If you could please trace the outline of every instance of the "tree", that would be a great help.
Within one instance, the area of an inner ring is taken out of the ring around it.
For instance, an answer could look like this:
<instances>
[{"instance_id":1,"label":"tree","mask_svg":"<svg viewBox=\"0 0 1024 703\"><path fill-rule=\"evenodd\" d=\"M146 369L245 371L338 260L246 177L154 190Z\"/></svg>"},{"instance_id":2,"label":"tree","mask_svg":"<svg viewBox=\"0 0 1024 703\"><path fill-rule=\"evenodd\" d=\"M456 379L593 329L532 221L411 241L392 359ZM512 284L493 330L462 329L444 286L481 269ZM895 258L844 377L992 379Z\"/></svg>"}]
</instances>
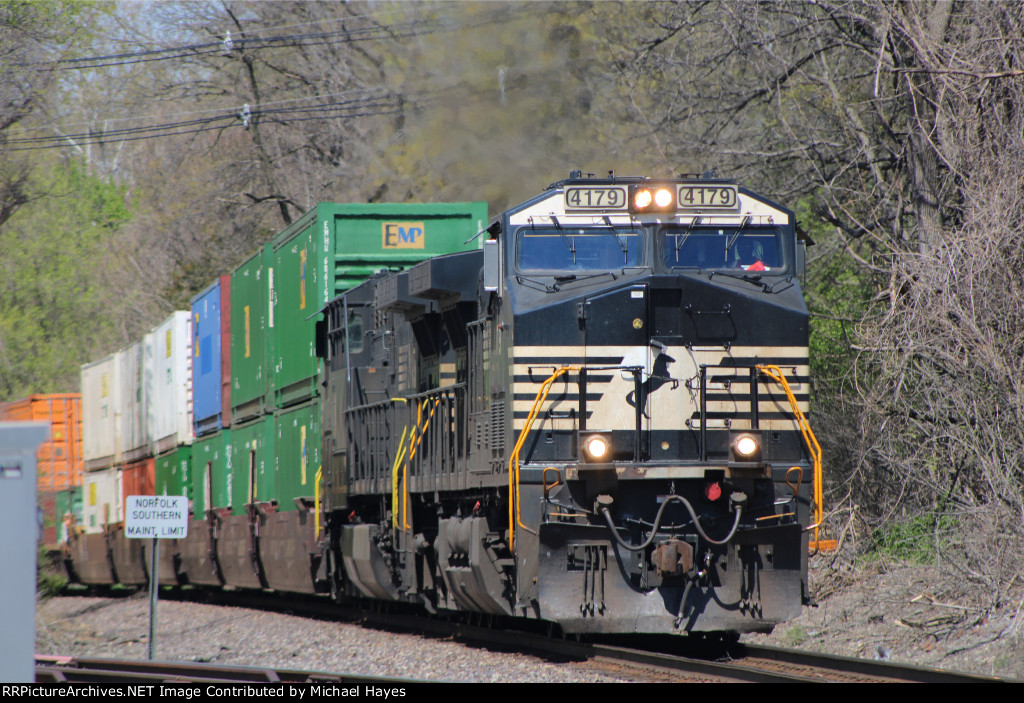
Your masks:
<instances>
[{"instance_id":1,"label":"tree","mask_svg":"<svg viewBox=\"0 0 1024 703\"><path fill-rule=\"evenodd\" d=\"M46 0L38 2L4 0L0 5L0 227L19 209L33 198L29 183L32 161L23 153L9 151L8 141L13 130L39 106L55 75L53 69L56 61L65 56L80 38L76 33L76 24L92 13L89 9L61 0Z\"/></svg>"},{"instance_id":2,"label":"tree","mask_svg":"<svg viewBox=\"0 0 1024 703\"><path fill-rule=\"evenodd\" d=\"M665 164L713 163L787 201L800 200L803 221L830 244L811 261L815 340L838 319L851 344L840 383L816 388L817 405L831 412L824 427L832 461L852 488L850 499L878 524L904 513L955 516L960 532L934 542L951 554L956 567L1005 585L1005 564L981 534L1022 536L1020 421L1024 408L1020 385L1024 319L1020 307L1020 217L1023 9L1014 3L849 3L824 0L816 3L645 4L640 28L620 27L622 114L646 125ZM829 295L839 280L852 276L867 293L851 311L848 296ZM845 324L862 311L860 324Z\"/></svg>"},{"instance_id":3,"label":"tree","mask_svg":"<svg viewBox=\"0 0 1024 703\"><path fill-rule=\"evenodd\" d=\"M46 168L36 167L27 186L48 193L47 199L36 199L20 208L0 230L0 249L5 253L0 264L0 398L15 398L34 393L64 392L77 387L80 365L108 353L111 342L124 346L134 331L118 330L121 308L132 301L102 272L114 269L119 262L116 234L129 216L123 189L88 174L80 162L63 162L52 159Z\"/></svg>"}]
</instances>

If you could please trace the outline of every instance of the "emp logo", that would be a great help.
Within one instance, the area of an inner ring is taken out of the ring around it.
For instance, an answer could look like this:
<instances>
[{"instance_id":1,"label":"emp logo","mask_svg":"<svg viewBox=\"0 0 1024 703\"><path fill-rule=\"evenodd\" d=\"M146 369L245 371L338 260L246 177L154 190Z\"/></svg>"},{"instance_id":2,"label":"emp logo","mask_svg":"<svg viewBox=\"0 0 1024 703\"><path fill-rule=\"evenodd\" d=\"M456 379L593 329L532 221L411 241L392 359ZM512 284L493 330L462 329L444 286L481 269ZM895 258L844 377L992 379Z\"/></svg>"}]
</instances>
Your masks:
<instances>
[{"instance_id":1,"label":"emp logo","mask_svg":"<svg viewBox=\"0 0 1024 703\"><path fill-rule=\"evenodd\" d=\"M382 225L383 249L425 249L425 244L424 222L384 222Z\"/></svg>"}]
</instances>

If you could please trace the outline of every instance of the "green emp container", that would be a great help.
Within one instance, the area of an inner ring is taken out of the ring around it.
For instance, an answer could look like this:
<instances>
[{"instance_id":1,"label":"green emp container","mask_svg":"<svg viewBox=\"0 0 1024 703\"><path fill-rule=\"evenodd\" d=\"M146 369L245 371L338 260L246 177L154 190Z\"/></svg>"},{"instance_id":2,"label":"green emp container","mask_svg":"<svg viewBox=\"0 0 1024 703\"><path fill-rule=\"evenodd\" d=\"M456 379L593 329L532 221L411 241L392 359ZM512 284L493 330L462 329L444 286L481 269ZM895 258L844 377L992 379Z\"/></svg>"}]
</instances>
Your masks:
<instances>
[{"instance_id":1,"label":"green emp container","mask_svg":"<svg viewBox=\"0 0 1024 703\"><path fill-rule=\"evenodd\" d=\"M274 452L275 417L271 414L245 424L232 426L230 439L231 465L230 483L232 514L239 515L245 514L245 505L255 502L280 501L277 490L276 467Z\"/></svg>"},{"instance_id":2,"label":"green emp container","mask_svg":"<svg viewBox=\"0 0 1024 703\"><path fill-rule=\"evenodd\" d=\"M191 466L192 448L188 446L181 446L158 456L155 461L155 475L156 487L155 491L157 495L184 496L193 499L193 490L191 472Z\"/></svg>"},{"instance_id":3,"label":"green emp container","mask_svg":"<svg viewBox=\"0 0 1024 703\"><path fill-rule=\"evenodd\" d=\"M265 414L270 375L269 361L272 336L268 333L270 322L273 271L270 261L272 251L269 245L265 245L249 259L236 268L231 277L231 363L232 383L231 388L232 422L241 422Z\"/></svg>"},{"instance_id":4,"label":"green emp container","mask_svg":"<svg viewBox=\"0 0 1024 703\"><path fill-rule=\"evenodd\" d=\"M193 514L195 518L201 519L209 509L228 507L232 506L231 495L232 484L230 430L223 431L197 438L192 446L192 488Z\"/></svg>"},{"instance_id":5,"label":"green emp container","mask_svg":"<svg viewBox=\"0 0 1024 703\"><path fill-rule=\"evenodd\" d=\"M315 354L315 330L319 310L328 302L383 268L407 268L424 259L443 254L480 248L482 240L473 238L487 223L487 205L483 201L439 204L345 204L321 203L272 239L272 306L269 321L273 339L269 352L273 360L270 381L274 407L281 408L306 401L317 394L318 360ZM238 320L232 279L232 326Z\"/></svg>"},{"instance_id":6,"label":"green emp container","mask_svg":"<svg viewBox=\"0 0 1024 703\"><path fill-rule=\"evenodd\" d=\"M300 497L314 498L317 472L320 467L321 432L319 403L316 401L277 412L275 444L277 467L277 494L279 498L279 512L298 509L293 498Z\"/></svg>"}]
</instances>

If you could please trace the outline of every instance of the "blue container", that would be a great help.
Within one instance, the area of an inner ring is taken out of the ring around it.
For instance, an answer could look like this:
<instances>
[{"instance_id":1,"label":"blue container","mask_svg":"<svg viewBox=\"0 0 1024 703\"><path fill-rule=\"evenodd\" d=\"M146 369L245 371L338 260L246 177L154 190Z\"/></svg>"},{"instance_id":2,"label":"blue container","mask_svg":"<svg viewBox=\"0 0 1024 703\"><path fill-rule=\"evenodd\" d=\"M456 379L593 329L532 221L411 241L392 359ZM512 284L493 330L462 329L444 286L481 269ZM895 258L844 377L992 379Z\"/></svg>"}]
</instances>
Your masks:
<instances>
[{"instance_id":1,"label":"blue container","mask_svg":"<svg viewBox=\"0 0 1024 703\"><path fill-rule=\"evenodd\" d=\"M221 281L219 280L193 298L191 308L193 319L193 359L192 368L193 380L194 426L196 436L217 431L223 427L222 404L222 368Z\"/></svg>"}]
</instances>

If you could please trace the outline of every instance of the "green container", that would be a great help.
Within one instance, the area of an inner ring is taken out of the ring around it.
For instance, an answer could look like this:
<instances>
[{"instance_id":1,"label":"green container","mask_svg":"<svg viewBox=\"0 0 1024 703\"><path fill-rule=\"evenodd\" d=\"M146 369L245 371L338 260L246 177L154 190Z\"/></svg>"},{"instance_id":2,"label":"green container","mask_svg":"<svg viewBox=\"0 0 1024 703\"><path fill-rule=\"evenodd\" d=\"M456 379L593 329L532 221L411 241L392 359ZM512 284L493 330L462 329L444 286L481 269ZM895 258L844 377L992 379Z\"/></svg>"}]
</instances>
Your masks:
<instances>
[{"instance_id":1,"label":"green container","mask_svg":"<svg viewBox=\"0 0 1024 703\"><path fill-rule=\"evenodd\" d=\"M231 430L231 497L232 513L236 515L245 514L245 505L255 502L266 502L278 500L276 473L276 463L274 454L275 416L268 415L242 425L233 426Z\"/></svg>"},{"instance_id":2,"label":"green container","mask_svg":"<svg viewBox=\"0 0 1024 703\"><path fill-rule=\"evenodd\" d=\"M209 509L232 507L231 494L232 484L230 430L223 430L216 433L197 438L192 446L192 491L193 513L196 518L202 518Z\"/></svg>"},{"instance_id":3,"label":"green container","mask_svg":"<svg viewBox=\"0 0 1024 703\"><path fill-rule=\"evenodd\" d=\"M58 542L63 543L67 541L67 523L64 518L69 512L73 517L73 524L82 525L84 520L83 507L83 490L81 486L71 488L61 489L55 494L55 522Z\"/></svg>"},{"instance_id":4,"label":"green container","mask_svg":"<svg viewBox=\"0 0 1024 703\"><path fill-rule=\"evenodd\" d=\"M272 335L268 334L271 324L270 320L273 270L270 261L272 251L269 245L265 245L254 255L238 267L231 275L231 361L232 383L231 387L232 423L242 422L264 414L270 379L270 354Z\"/></svg>"},{"instance_id":5,"label":"green container","mask_svg":"<svg viewBox=\"0 0 1024 703\"><path fill-rule=\"evenodd\" d=\"M316 401L277 412L275 437L277 489L280 511L296 510L295 497L314 498L317 472L320 468L321 432L319 403Z\"/></svg>"},{"instance_id":6,"label":"green container","mask_svg":"<svg viewBox=\"0 0 1024 703\"><path fill-rule=\"evenodd\" d=\"M181 446L157 456L155 463L156 495L187 496L190 500L193 499L193 491L191 466L192 448L188 446Z\"/></svg>"},{"instance_id":7,"label":"green container","mask_svg":"<svg viewBox=\"0 0 1024 703\"><path fill-rule=\"evenodd\" d=\"M274 407L282 408L305 401L317 395L318 361L315 352L315 329L319 310L328 302L383 268L407 268L424 259L443 254L480 248L482 240L473 238L487 223L487 205L483 202L440 204L347 204L321 203L272 239L272 306L269 322L273 339L269 352L273 360L270 384ZM232 325L237 320L233 287L232 292Z\"/></svg>"}]
</instances>

